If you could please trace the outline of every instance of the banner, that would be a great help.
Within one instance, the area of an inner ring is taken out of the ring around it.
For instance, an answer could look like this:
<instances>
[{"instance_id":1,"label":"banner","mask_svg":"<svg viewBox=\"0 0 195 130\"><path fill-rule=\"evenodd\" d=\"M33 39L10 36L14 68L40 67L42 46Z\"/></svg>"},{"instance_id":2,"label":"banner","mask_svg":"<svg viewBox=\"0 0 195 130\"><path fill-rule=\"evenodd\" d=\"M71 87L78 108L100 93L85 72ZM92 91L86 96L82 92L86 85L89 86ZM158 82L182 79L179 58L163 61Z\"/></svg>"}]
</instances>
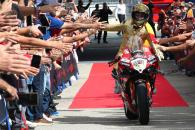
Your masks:
<instances>
[{"instance_id":1,"label":"banner","mask_svg":"<svg viewBox=\"0 0 195 130\"><path fill-rule=\"evenodd\" d=\"M72 53L69 56L65 57L63 57L63 61L61 65L62 68L58 70L55 70L53 66L51 72L50 76L51 74L50 78L51 76L51 87L53 88L59 86L63 86L61 85L69 81L70 77L74 75L78 74L78 69L76 61Z\"/></svg>"}]
</instances>

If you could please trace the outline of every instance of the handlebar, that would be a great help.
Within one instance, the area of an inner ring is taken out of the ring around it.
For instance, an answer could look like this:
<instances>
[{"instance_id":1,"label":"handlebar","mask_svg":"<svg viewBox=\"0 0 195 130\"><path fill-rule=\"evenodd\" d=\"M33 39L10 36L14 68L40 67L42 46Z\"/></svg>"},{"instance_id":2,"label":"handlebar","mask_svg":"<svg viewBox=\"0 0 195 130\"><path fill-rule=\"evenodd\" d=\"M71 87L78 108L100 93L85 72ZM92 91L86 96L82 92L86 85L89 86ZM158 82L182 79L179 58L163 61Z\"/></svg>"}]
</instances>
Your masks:
<instances>
[{"instance_id":1,"label":"handlebar","mask_svg":"<svg viewBox=\"0 0 195 130\"><path fill-rule=\"evenodd\" d=\"M118 62L121 58L122 57L117 57L119 58L116 58L113 60L109 62L108 63L109 67L113 66L114 64Z\"/></svg>"}]
</instances>

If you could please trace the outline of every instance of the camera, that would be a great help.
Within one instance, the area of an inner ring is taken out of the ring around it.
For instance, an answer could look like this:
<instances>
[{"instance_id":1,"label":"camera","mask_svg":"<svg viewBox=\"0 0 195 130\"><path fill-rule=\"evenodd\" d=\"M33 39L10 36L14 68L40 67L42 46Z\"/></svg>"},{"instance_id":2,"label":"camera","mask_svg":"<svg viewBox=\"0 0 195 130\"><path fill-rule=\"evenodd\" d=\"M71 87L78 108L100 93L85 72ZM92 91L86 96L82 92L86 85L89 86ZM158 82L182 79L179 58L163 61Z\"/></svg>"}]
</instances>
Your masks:
<instances>
[{"instance_id":1,"label":"camera","mask_svg":"<svg viewBox=\"0 0 195 130\"><path fill-rule=\"evenodd\" d=\"M7 102L9 108L12 109L16 109L14 108L18 105L29 106L34 106L38 105L38 94L34 92L30 93L26 93L20 92L18 93L19 99L17 100L12 100ZM9 98L10 96L10 94L6 92L1 90L1 92L0 92L4 98Z\"/></svg>"},{"instance_id":2,"label":"camera","mask_svg":"<svg viewBox=\"0 0 195 130\"><path fill-rule=\"evenodd\" d=\"M8 103L10 107L8 108L13 108L13 109L17 108L18 105L29 106L36 106L38 103L38 93L34 92L30 92L29 94L28 89L28 87L26 83L26 80L24 79L20 76L19 75L19 79L17 79L13 76L15 75L10 75L2 74L1 76L3 80L4 80L16 88L17 88L18 92L17 94L18 94L19 99L13 100L8 100L8 102L6 103ZM0 89L0 94L5 98L9 98L12 96L7 92L5 91Z\"/></svg>"}]
</instances>

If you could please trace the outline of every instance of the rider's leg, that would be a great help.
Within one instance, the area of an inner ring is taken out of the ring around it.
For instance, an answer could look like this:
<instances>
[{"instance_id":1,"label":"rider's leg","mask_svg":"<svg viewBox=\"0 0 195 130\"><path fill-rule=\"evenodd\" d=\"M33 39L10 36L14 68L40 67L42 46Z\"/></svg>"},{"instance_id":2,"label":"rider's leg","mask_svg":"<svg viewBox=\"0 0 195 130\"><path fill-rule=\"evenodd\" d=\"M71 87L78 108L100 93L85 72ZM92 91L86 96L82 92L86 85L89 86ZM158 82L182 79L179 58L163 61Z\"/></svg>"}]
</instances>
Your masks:
<instances>
[{"instance_id":1,"label":"rider's leg","mask_svg":"<svg viewBox=\"0 0 195 130\"><path fill-rule=\"evenodd\" d=\"M118 79L118 75L117 71L118 67L118 63L115 63L112 71L112 75L115 81L115 85L114 92L116 94L120 94L121 91L120 86Z\"/></svg>"},{"instance_id":2,"label":"rider's leg","mask_svg":"<svg viewBox=\"0 0 195 130\"><path fill-rule=\"evenodd\" d=\"M155 85L156 76L154 76L150 81L152 92L154 94L156 94L156 90L157 92Z\"/></svg>"},{"instance_id":3,"label":"rider's leg","mask_svg":"<svg viewBox=\"0 0 195 130\"><path fill-rule=\"evenodd\" d=\"M115 63L112 71L112 76L117 77L118 73L117 75L118 63Z\"/></svg>"}]
</instances>

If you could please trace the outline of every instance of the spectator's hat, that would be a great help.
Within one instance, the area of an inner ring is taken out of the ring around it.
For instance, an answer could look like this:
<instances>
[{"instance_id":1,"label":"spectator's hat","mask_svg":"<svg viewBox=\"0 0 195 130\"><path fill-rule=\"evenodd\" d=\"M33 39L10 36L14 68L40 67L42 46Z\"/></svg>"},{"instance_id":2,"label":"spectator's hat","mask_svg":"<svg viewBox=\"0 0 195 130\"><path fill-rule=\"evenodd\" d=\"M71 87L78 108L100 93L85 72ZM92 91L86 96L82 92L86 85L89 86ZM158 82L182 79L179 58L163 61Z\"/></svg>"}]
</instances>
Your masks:
<instances>
[{"instance_id":1,"label":"spectator's hat","mask_svg":"<svg viewBox=\"0 0 195 130\"><path fill-rule=\"evenodd\" d=\"M193 2L188 2L189 7L191 7L195 4Z\"/></svg>"}]
</instances>

